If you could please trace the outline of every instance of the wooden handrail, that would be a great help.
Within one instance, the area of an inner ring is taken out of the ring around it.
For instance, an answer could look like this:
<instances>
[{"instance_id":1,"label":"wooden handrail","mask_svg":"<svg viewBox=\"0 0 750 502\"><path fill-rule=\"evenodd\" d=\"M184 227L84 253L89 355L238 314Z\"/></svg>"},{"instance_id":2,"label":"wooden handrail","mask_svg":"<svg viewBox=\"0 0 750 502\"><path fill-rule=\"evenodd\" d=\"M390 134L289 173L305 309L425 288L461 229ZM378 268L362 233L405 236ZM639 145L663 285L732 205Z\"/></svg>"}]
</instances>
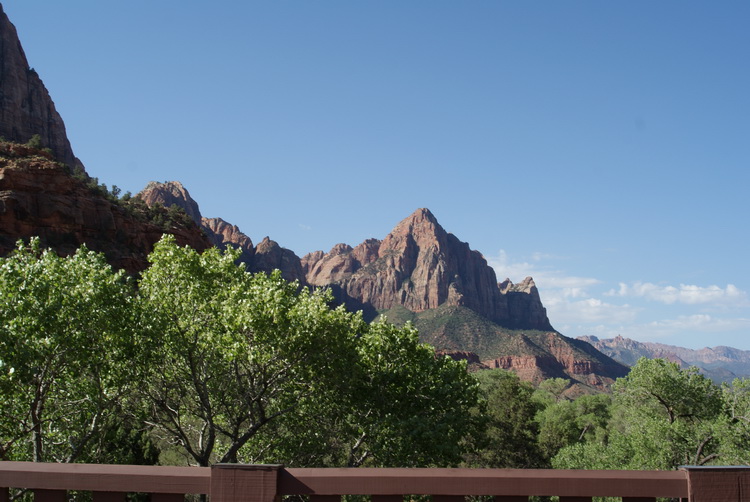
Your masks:
<instances>
[{"instance_id":1,"label":"wooden handrail","mask_svg":"<svg viewBox=\"0 0 750 502\"><path fill-rule=\"evenodd\" d=\"M9 487L39 490L74 490L112 492L177 493L184 494L209 494L211 469L198 467L146 466L87 464L68 464L2 461L0 465L0 487Z\"/></svg>"},{"instance_id":2,"label":"wooden handrail","mask_svg":"<svg viewBox=\"0 0 750 502\"><path fill-rule=\"evenodd\" d=\"M282 495L310 495L315 502L330 502L340 499L341 495L373 495L373 501L400 501L404 495L433 495L433 502L460 501L464 496L479 495L497 496L501 500L528 500L529 496L558 496L568 500L589 500L593 497L622 497L624 501L654 500L659 497L688 499L689 494L717 492L717 488L728 494L723 500L735 500L730 494L745 492L744 486L750 487L750 468L683 469L678 471L491 469L314 468L285 468L280 465L254 465L221 464L210 468L184 467L80 464L53 464L26 462L0 462L0 502L8 502L8 488L32 489L37 501L64 501L66 490L92 491L96 502L124 500L124 492L142 492L154 494L151 500L174 501L182 500L185 494L207 494L213 502L277 502Z\"/></svg>"}]
</instances>

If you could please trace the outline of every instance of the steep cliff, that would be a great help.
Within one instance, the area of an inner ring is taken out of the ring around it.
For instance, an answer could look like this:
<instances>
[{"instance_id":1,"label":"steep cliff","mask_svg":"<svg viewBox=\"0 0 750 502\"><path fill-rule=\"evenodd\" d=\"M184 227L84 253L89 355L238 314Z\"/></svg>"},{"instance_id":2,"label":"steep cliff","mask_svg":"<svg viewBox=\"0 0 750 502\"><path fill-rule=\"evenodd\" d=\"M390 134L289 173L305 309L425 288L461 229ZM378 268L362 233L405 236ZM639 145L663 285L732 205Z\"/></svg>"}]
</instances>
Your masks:
<instances>
[{"instance_id":1,"label":"steep cliff","mask_svg":"<svg viewBox=\"0 0 750 502\"><path fill-rule=\"evenodd\" d=\"M50 148L57 159L72 167L83 166L74 155L66 133L65 126L46 88L36 71L30 67L18 37L16 29L10 21L0 5L0 136L11 142L26 143L35 135L39 135L42 147Z\"/></svg>"},{"instance_id":2,"label":"steep cliff","mask_svg":"<svg viewBox=\"0 0 750 502\"><path fill-rule=\"evenodd\" d=\"M71 254L84 243L92 250L103 252L113 266L137 273L147 267L147 255L164 233L174 234L181 245L189 245L199 250L207 248L209 243L198 227L188 220L172 219L166 210L151 210L135 201L120 200L85 178L73 176L67 166L53 160L47 152L7 142L0 143L0 255L5 255L13 249L17 240L39 236L44 246L54 248L59 254Z\"/></svg>"},{"instance_id":3,"label":"steep cliff","mask_svg":"<svg viewBox=\"0 0 750 502\"><path fill-rule=\"evenodd\" d=\"M466 307L493 321L506 327L527 329L552 330L537 289L530 277L516 287L508 280L498 285L494 271L479 252L470 249L468 245L443 229L429 209L419 209L402 221L382 240L370 239L354 248L344 244L337 244L329 253L315 252L302 257L302 265L309 285L330 286L341 295L341 300L351 305L366 305L378 311L387 310L399 305L413 312L422 312L445 304Z\"/></svg>"}]
</instances>

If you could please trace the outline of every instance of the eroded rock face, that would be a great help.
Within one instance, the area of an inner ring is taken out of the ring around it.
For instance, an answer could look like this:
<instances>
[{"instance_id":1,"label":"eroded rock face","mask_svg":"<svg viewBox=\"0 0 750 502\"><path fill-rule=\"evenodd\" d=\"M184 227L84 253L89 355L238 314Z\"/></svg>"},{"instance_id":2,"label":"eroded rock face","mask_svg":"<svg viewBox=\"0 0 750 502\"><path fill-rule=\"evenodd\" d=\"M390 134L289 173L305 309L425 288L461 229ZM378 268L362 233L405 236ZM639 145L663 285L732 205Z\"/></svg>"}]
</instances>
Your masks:
<instances>
[{"instance_id":1,"label":"eroded rock face","mask_svg":"<svg viewBox=\"0 0 750 502\"><path fill-rule=\"evenodd\" d=\"M251 272L264 272L268 273L275 269L280 269L283 277L288 280L297 280L305 284L305 273L299 257L291 251L282 247L267 237L255 247L252 240L237 227L220 218L207 218L202 216L198 204L190 195L187 189L178 181L160 182L151 182L137 196L146 202L150 206L160 204L166 207L176 205L184 210L202 228L212 245L225 249L230 246L240 249L241 253L239 260L245 264Z\"/></svg>"},{"instance_id":2,"label":"eroded rock face","mask_svg":"<svg viewBox=\"0 0 750 502\"><path fill-rule=\"evenodd\" d=\"M269 272L276 269L280 270L283 278L289 281L293 281L297 280L304 284L304 275L299 257L289 249L283 248L276 242L266 237L256 246L254 259L250 267L250 271L255 272Z\"/></svg>"},{"instance_id":3,"label":"eroded rock face","mask_svg":"<svg viewBox=\"0 0 750 502\"><path fill-rule=\"evenodd\" d=\"M202 217L200 221L200 225L206 233L209 239L213 244L221 249L225 249L229 246L240 249L241 253L239 260L244 263L252 263L255 251L252 241L248 236L241 232L237 226L231 224L220 218L208 218Z\"/></svg>"},{"instance_id":4,"label":"eroded rock face","mask_svg":"<svg viewBox=\"0 0 750 502\"><path fill-rule=\"evenodd\" d=\"M565 378L601 390L609 389L616 379L627 375L629 369L597 351L591 351L577 340L570 339L555 332L550 332L543 335L543 342L536 346L542 349L543 353L539 354L527 353L520 351L513 355L501 355L481 362L489 368L499 368L515 372L520 378L537 384L547 378Z\"/></svg>"},{"instance_id":5,"label":"eroded rock face","mask_svg":"<svg viewBox=\"0 0 750 502\"><path fill-rule=\"evenodd\" d=\"M15 29L0 5L0 135L10 142L25 143L38 134L41 139L42 146L50 148L57 159L72 167L76 166L83 167L80 161L75 157L66 134L65 125L40 77L29 65Z\"/></svg>"},{"instance_id":6,"label":"eroded rock face","mask_svg":"<svg viewBox=\"0 0 750 502\"><path fill-rule=\"evenodd\" d=\"M522 282L515 285L507 278L498 285L501 294L504 295L507 306L508 316L507 326L516 328L527 329L531 326L536 326L536 329L545 330L550 329L546 310L543 306L537 287L531 277L526 277Z\"/></svg>"},{"instance_id":7,"label":"eroded rock face","mask_svg":"<svg viewBox=\"0 0 750 502\"><path fill-rule=\"evenodd\" d=\"M535 286L530 277L516 287L509 281L499 286L494 271L479 252L470 249L468 245L443 229L429 209L419 209L398 224L391 233L382 240L371 239L354 248L344 244L337 245L328 253L315 252L303 257L307 283L318 286L335 285L344 295L343 301L370 306L376 310L386 310L400 305L414 312L420 312L446 304L466 307L504 326L529 329L552 330Z\"/></svg>"},{"instance_id":8,"label":"eroded rock face","mask_svg":"<svg viewBox=\"0 0 750 502\"><path fill-rule=\"evenodd\" d=\"M42 152L23 152L23 156L8 150L16 147L5 142L0 150L0 255L5 255L14 249L16 240L39 236L44 247L49 247L63 255L73 254L82 244L95 251L103 252L112 265L132 273L144 270L148 265L147 256L165 232L163 228L141 220L121 205L111 201L87 187L83 182L71 176L68 168L44 156ZM193 225L170 227L167 232L175 235L180 245L188 245L199 250L209 247L209 242L197 226Z\"/></svg>"},{"instance_id":9,"label":"eroded rock face","mask_svg":"<svg viewBox=\"0 0 750 502\"><path fill-rule=\"evenodd\" d=\"M150 207L159 204L165 207L176 205L182 208L189 217L197 224L201 225L202 217L198 204L190 195L187 189L178 181L170 181L162 183L151 181L147 185L138 195Z\"/></svg>"}]
</instances>

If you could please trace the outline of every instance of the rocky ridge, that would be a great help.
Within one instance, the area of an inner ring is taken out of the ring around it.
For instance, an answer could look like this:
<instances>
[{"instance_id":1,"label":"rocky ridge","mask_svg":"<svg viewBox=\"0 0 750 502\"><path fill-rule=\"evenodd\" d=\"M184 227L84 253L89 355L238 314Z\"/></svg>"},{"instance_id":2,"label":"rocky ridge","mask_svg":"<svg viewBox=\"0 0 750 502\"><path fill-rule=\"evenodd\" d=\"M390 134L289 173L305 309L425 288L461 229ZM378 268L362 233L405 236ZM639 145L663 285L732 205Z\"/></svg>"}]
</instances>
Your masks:
<instances>
[{"instance_id":1,"label":"rocky ridge","mask_svg":"<svg viewBox=\"0 0 750 502\"><path fill-rule=\"evenodd\" d=\"M514 285L507 279L498 285L494 271L479 252L470 249L468 245L443 229L429 210L423 208L401 221L383 240L369 239L353 248L345 244L337 244L327 253L319 251L305 255L300 262L310 285L332 287L343 303L357 306L366 305L377 311L389 310L398 304L413 312L420 312L444 305L463 306L505 327L519 329L553 330L532 278L526 278L520 285Z\"/></svg>"},{"instance_id":2,"label":"rocky ridge","mask_svg":"<svg viewBox=\"0 0 750 502\"><path fill-rule=\"evenodd\" d=\"M90 249L104 253L112 265L134 273L145 269L148 265L147 256L164 233L174 234L181 245L188 245L199 250L209 247L209 242L192 222L185 223L164 221L167 226L155 224L152 220L154 216L164 217L167 211L152 213L136 204L128 204L106 196L101 188L71 174L68 167L52 159L49 153L22 145L4 142L0 146L0 257L15 249L16 240L39 236L44 247L51 247L62 255L72 254L84 243Z\"/></svg>"},{"instance_id":3,"label":"rocky ridge","mask_svg":"<svg viewBox=\"0 0 750 502\"><path fill-rule=\"evenodd\" d=\"M691 366L696 366L707 376L718 382L729 382L738 377L750 377L750 352L723 346L709 348L707 347L697 350L677 346L648 342L639 342L619 335L610 339L600 339L594 336L579 337L579 339L588 343L601 352L624 364L633 366L639 358L644 357L651 359L659 358L664 359L677 363L683 368Z\"/></svg>"},{"instance_id":4,"label":"rocky ridge","mask_svg":"<svg viewBox=\"0 0 750 502\"><path fill-rule=\"evenodd\" d=\"M30 67L14 26L10 21L0 4L0 136L11 142L26 143L35 135L39 135L42 147L50 148L56 159L72 167L83 167L80 161L75 157L66 133L65 125L40 77L34 69Z\"/></svg>"},{"instance_id":5,"label":"rocky ridge","mask_svg":"<svg viewBox=\"0 0 750 502\"><path fill-rule=\"evenodd\" d=\"M182 208L193 221L202 228L211 244L221 249L226 249L228 245L237 248L241 251L239 261L245 263L251 272L269 272L275 269L279 269L285 279L290 281L297 280L305 285L305 279L299 257L292 251L282 247L276 242L266 237L255 247L252 240L237 227L220 218L207 218L202 216L198 204L190 195L187 189L179 181L167 181L162 183L152 181L140 192L135 196L145 202L149 207L160 206L168 207L174 205Z\"/></svg>"}]
</instances>

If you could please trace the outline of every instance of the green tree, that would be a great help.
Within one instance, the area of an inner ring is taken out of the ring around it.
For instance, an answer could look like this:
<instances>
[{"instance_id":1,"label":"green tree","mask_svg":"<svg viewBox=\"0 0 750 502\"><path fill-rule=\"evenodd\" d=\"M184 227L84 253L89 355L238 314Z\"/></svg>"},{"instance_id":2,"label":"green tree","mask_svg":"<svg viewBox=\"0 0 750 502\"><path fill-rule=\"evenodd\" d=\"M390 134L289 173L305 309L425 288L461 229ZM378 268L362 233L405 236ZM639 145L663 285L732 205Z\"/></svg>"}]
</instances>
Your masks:
<instances>
[{"instance_id":1,"label":"green tree","mask_svg":"<svg viewBox=\"0 0 750 502\"><path fill-rule=\"evenodd\" d=\"M478 402L478 387L475 380L467 373L465 364L446 357L436 357L433 347L419 342L417 330L408 322L403 328L386 322L375 322L358 341L359 376L354 387L347 422L354 434L348 445L347 465L396 466L410 467L459 465L462 454L461 439L471 432L475 423L470 411Z\"/></svg>"},{"instance_id":2,"label":"green tree","mask_svg":"<svg viewBox=\"0 0 750 502\"><path fill-rule=\"evenodd\" d=\"M344 384L338 387L335 393L321 394L263 431L261 440L248 445L245 460L256 462L282 461L287 465L312 467L403 466L449 466L460 464L464 446L462 438L473 431L477 420L470 412L477 402L477 384L467 372L464 364L444 357L436 357L434 349L419 342L417 331L409 324L401 328L385 322L377 322L363 328L356 345L357 363L341 378Z\"/></svg>"},{"instance_id":3,"label":"green tree","mask_svg":"<svg viewBox=\"0 0 750 502\"><path fill-rule=\"evenodd\" d=\"M563 378L551 378L541 381L534 398L545 404L558 403L569 399L565 397L564 392L571 386L571 380Z\"/></svg>"},{"instance_id":4,"label":"green tree","mask_svg":"<svg viewBox=\"0 0 750 502\"><path fill-rule=\"evenodd\" d=\"M750 465L750 450L748 446L750 442L750 378L736 378L731 385L723 384L722 393L725 405L725 418L718 428L721 442L720 451L720 458L725 465Z\"/></svg>"},{"instance_id":5,"label":"green tree","mask_svg":"<svg viewBox=\"0 0 750 502\"><path fill-rule=\"evenodd\" d=\"M134 293L132 285L121 272L114 272L102 256L83 247L73 255L63 258L48 250L42 250L38 239L33 239L27 247L21 241L10 256L0 261L0 423L0 459L71 462L98 460L106 448L99 439L116 421L114 411L139 377L141 351L139 319L133 306Z\"/></svg>"},{"instance_id":6,"label":"green tree","mask_svg":"<svg viewBox=\"0 0 750 502\"><path fill-rule=\"evenodd\" d=\"M529 383L521 381L516 374L498 369L475 372L474 376L480 384L482 402L473 411L481 421L482 428L478 436L472 438L471 450L466 454L466 465L472 467L495 468L540 468L548 466L537 444L538 426L534 419L542 405L533 399L534 389Z\"/></svg>"},{"instance_id":7,"label":"green tree","mask_svg":"<svg viewBox=\"0 0 750 502\"><path fill-rule=\"evenodd\" d=\"M191 462L205 466L213 462L237 462L241 451L263 428L337 388L355 361L355 337L367 327L360 316L328 307L329 296L320 291L312 293L282 279L279 272L252 275L236 264L237 251L221 252L215 248L199 253L187 247L178 247L172 236L164 236L149 257L151 267L144 272L140 285L141 300L164 332L157 350L153 372L143 390L150 407L150 423L163 439L182 448Z\"/></svg>"},{"instance_id":8,"label":"green tree","mask_svg":"<svg viewBox=\"0 0 750 502\"><path fill-rule=\"evenodd\" d=\"M41 136L38 134L34 134L28 141L26 144L28 147L36 149L40 149L43 147L42 140Z\"/></svg>"},{"instance_id":9,"label":"green tree","mask_svg":"<svg viewBox=\"0 0 750 502\"><path fill-rule=\"evenodd\" d=\"M720 388L693 368L682 370L676 364L660 359L642 359L631 370L629 375L615 382L612 415L606 434L562 449L552 462L556 467L589 468L673 469L680 465L702 465L720 460L722 439L726 422L725 404Z\"/></svg>"},{"instance_id":10,"label":"green tree","mask_svg":"<svg viewBox=\"0 0 750 502\"><path fill-rule=\"evenodd\" d=\"M537 440L541 455L548 460L555 456L563 448L581 442L594 440L604 434L610 417L610 411L611 397L606 394L596 394L594 395L582 395L573 401L563 400L556 402L551 402L537 414L536 419L539 429Z\"/></svg>"}]
</instances>

